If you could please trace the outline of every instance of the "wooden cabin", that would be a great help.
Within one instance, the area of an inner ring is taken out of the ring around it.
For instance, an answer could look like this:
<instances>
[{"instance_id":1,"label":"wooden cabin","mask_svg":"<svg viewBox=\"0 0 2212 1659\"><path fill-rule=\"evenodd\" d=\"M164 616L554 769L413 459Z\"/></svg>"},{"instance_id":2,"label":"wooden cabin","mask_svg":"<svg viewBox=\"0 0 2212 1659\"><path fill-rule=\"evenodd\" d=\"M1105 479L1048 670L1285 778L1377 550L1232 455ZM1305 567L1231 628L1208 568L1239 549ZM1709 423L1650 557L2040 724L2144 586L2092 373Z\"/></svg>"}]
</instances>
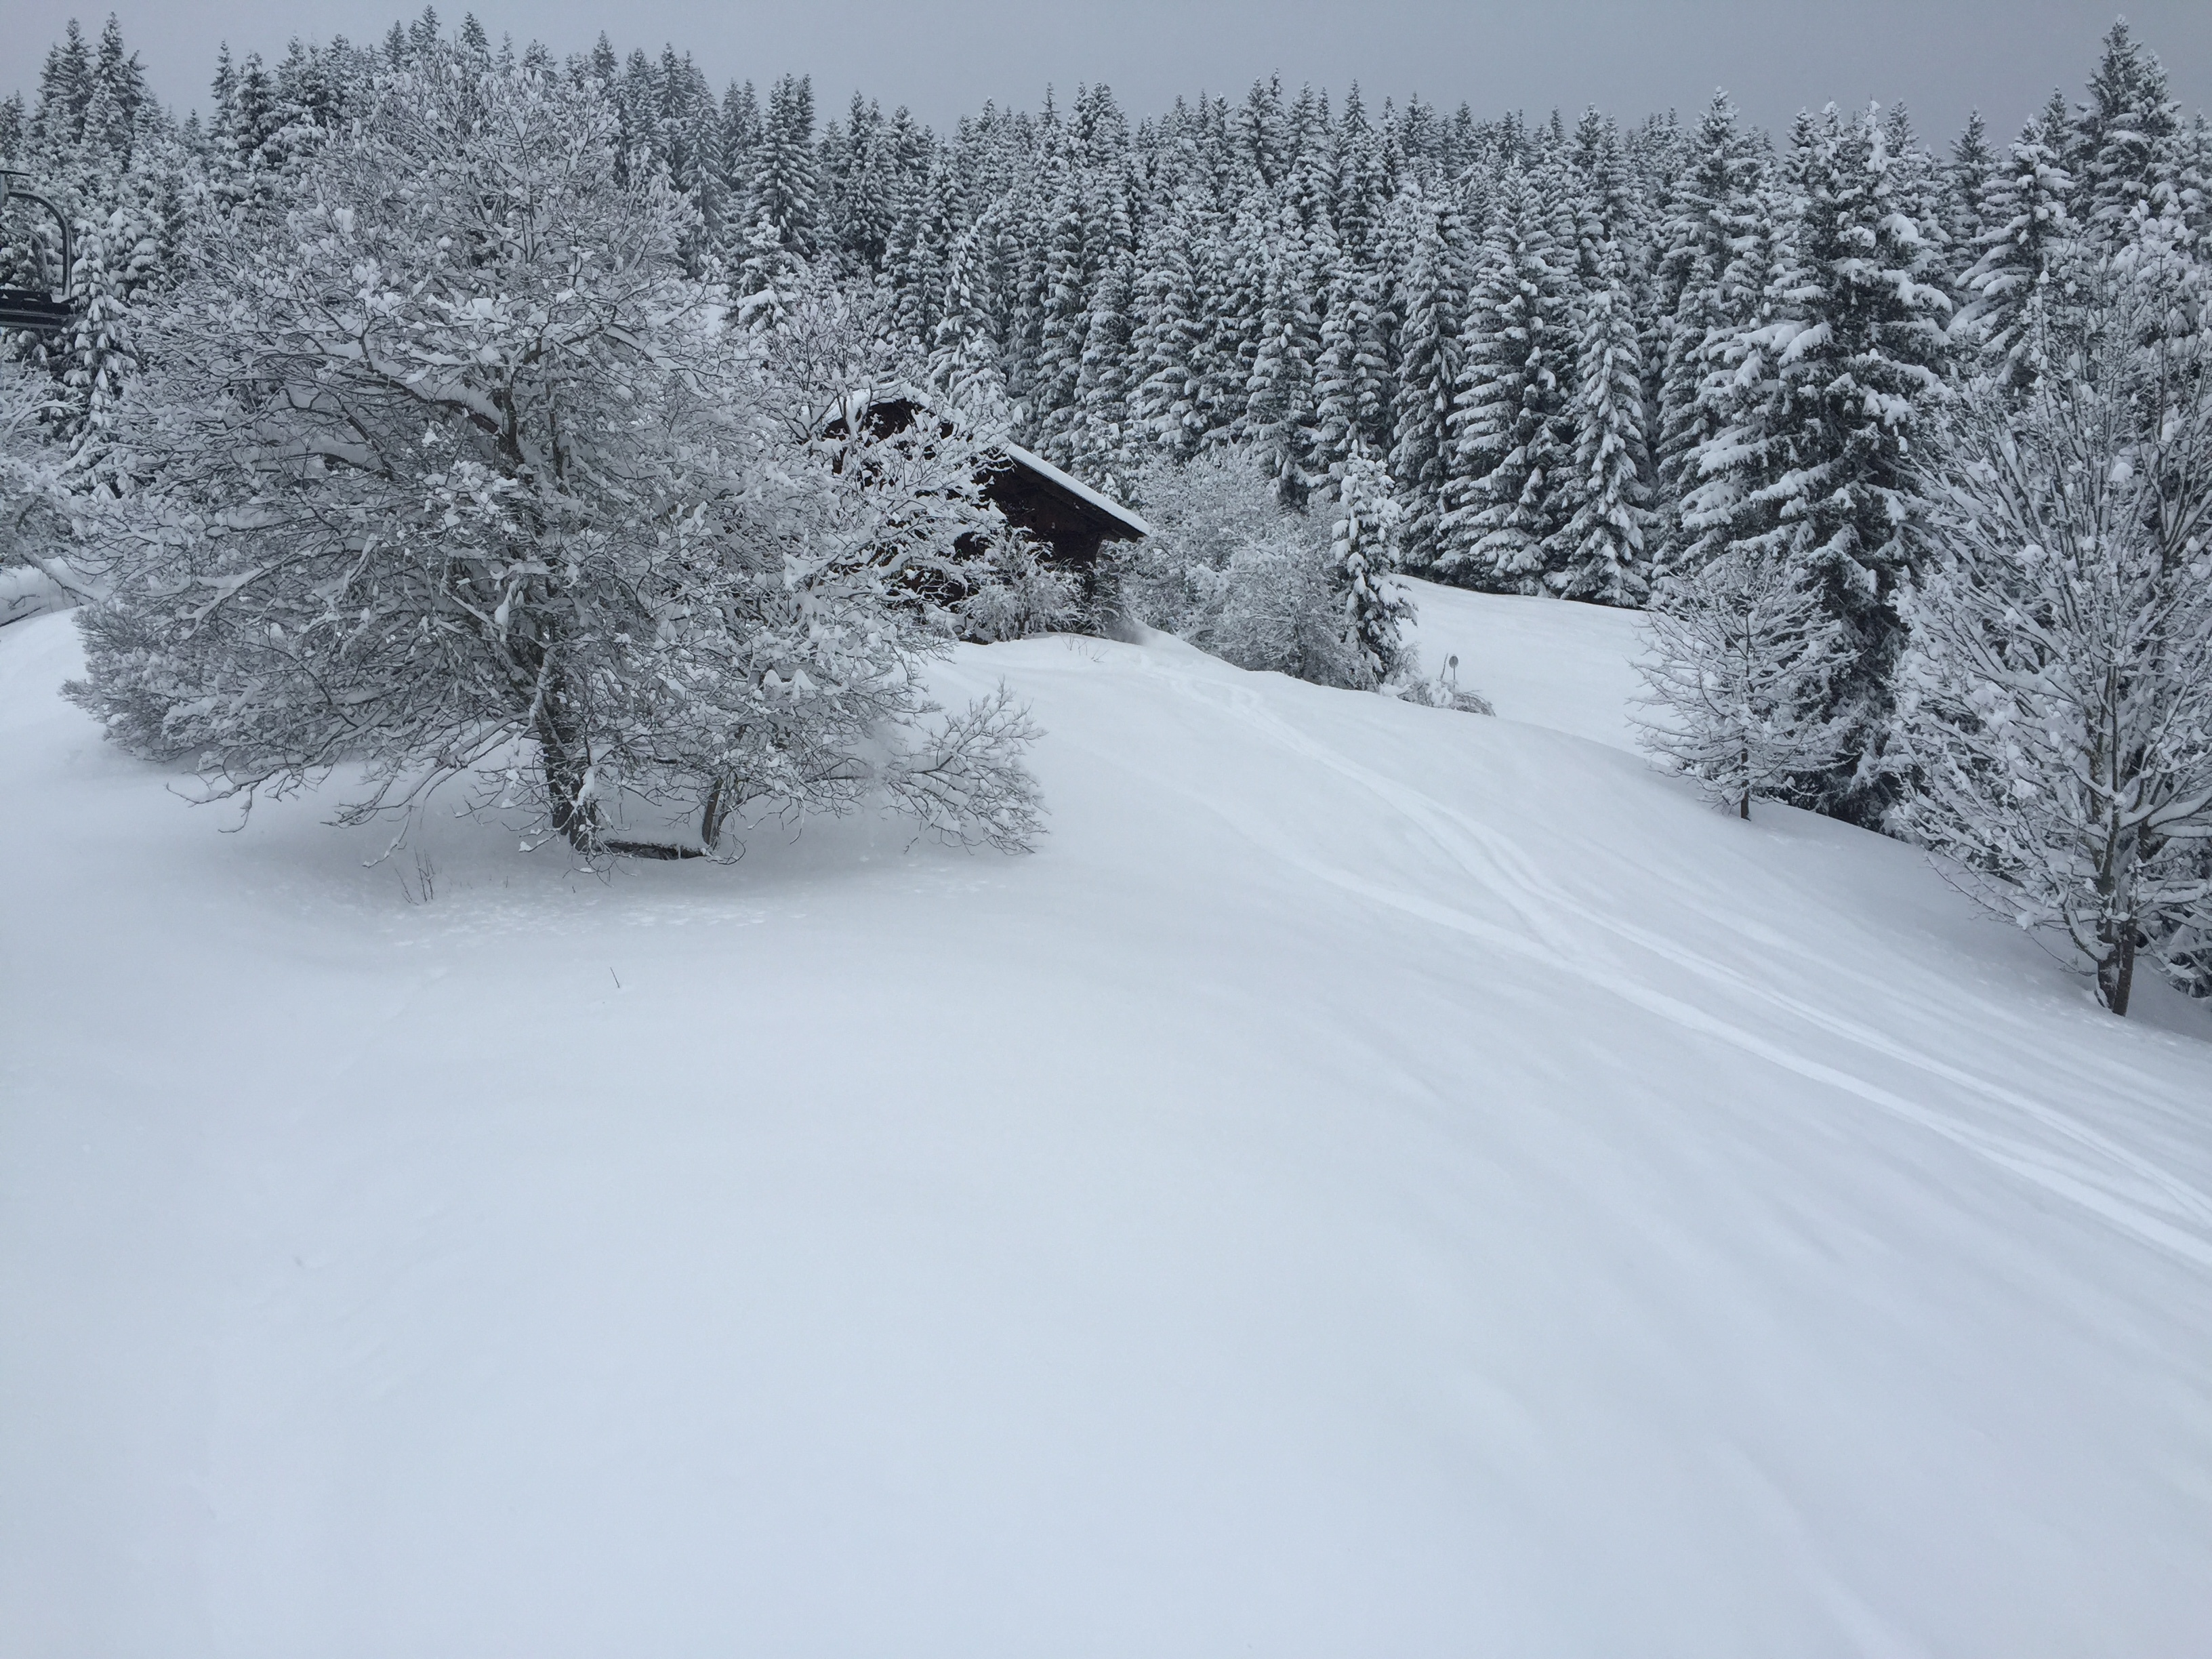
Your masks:
<instances>
[{"instance_id":1,"label":"wooden cabin","mask_svg":"<svg viewBox=\"0 0 2212 1659\"><path fill-rule=\"evenodd\" d=\"M986 471L983 489L1011 524L1029 532L1048 549L1053 562L1093 570L1103 544L1139 540L1152 534L1150 525L1130 509L1021 447L1003 440L992 447L1000 459Z\"/></svg>"},{"instance_id":2,"label":"wooden cabin","mask_svg":"<svg viewBox=\"0 0 2212 1659\"><path fill-rule=\"evenodd\" d=\"M1132 542L1152 534L1151 526L1134 512L1020 446L1002 440L993 443L981 480L984 493L1012 525L1030 533L1041 545L1045 561L1081 575L1087 590L1094 589L1100 551L1107 543ZM865 423L880 436L907 430L927 412L927 405L914 394L902 394L878 399L870 404Z\"/></svg>"}]
</instances>

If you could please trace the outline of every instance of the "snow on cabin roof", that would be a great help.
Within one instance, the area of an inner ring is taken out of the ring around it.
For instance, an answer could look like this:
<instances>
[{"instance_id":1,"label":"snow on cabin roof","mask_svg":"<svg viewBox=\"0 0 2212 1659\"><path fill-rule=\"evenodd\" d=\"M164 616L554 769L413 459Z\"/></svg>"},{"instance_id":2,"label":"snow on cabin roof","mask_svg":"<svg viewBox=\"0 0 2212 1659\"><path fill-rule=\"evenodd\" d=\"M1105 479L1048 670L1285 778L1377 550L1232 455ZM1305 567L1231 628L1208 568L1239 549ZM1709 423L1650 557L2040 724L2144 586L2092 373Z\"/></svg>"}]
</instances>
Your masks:
<instances>
[{"instance_id":1,"label":"snow on cabin roof","mask_svg":"<svg viewBox=\"0 0 2212 1659\"><path fill-rule=\"evenodd\" d=\"M1135 512L1087 485L1026 448L1004 439L989 441L1013 461L1041 475L1134 531L1140 538L1154 535L1152 527Z\"/></svg>"},{"instance_id":2,"label":"snow on cabin roof","mask_svg":"<svg viewBox=\"0 0 2212 1659\"><path fill-rule=\"evenodd\" d=\"M1132 509L1086 484L1030 450L1005 438L976 433L982 441L1015 463L1039 475L1133 531L1137 536L1149 538L1156 533L1152 526ZM974 429L972 422L961 411L941 404L927 392L906 382L893 382L849 395L825 409L818 424L827 427L841 421L851 422L860 411L901 402L927 411L960 428Z\"/></svg>"}]
</instances>

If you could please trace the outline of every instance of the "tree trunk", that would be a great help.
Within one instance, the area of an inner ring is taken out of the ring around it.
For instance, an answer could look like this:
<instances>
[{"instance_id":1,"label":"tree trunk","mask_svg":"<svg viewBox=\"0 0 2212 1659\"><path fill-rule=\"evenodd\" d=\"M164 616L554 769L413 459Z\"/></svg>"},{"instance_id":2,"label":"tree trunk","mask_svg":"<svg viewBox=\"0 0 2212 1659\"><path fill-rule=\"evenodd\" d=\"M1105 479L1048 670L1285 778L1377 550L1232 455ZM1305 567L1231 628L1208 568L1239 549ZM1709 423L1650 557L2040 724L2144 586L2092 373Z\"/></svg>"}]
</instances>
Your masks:
<instances>
[{"instance_id":1,"label":"tree trunk","mask_svg":"<svg viewBox=\"0 0 2212 1659\"><path fill-rule=\"evenodd\" d=\"M2112 953L2098 965L2098 987L2100 999L2116 1016L2124 1017L2127 1014L2136 951L2136 931L2130 924L2119 927Z\"/></svg>"},{"instance_id":2,"label":"tree trunk","mask_svg":"<svg viewBox=\"0 0 2212 1659\"><path fill-rule=\"evenodd\" d=\"M553 690L541 702L536 723L551 824L577 851L590 854L599 850L596 807L582 797L590 766L588 744L558 706L558 690Z\"/></svg>"},{"instance_id":3,"label":"tree trunk","mask_svg":"<svg viewBox=\"0 0 2212 1659\"><path fill-rule=\"evenodd\" d=\"M2136 921L2136 881L2142 847L2115 823L2108 827L2104 860L2097 884L2104 914L2099 927L2100 941L2108 948L2097 965L2098 993L2104 1005L2118 1017L2126 1016L2140 931Z\"/></svg>"},{"instance_id":4,"label":"tree trunk","mask_svg":"<svg viewBox=\"0 0 2212 1659\"><path fill-rule=\"evenodd\" d=\"M709 787L702 809L701 826L701 838L703 849L711 854L719 840L725 817L727 781L718 777Z\"/></svg>"}]
</instances>

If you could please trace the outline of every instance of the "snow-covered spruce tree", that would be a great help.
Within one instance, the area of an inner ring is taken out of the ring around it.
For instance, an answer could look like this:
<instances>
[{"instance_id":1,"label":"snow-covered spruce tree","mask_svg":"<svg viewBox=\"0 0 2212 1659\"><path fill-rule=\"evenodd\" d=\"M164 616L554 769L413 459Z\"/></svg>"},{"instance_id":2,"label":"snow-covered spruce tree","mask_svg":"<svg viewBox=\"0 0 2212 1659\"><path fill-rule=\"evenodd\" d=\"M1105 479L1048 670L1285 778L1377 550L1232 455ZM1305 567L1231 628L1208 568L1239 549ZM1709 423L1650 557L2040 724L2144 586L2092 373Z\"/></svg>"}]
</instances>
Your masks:
<instances>
[{"instance_id":1,"label":"snow-covered spruce tree","mask_svg":"<svg viewBox=\"0 0 2212 1659\"><path fill-rule=\"evenodd\" d=\"M1239 223L1226 209L1212 213L1202 223L1198 264L1201 299L1200 334L1192 356L1195 382L1194 421L1201 449L1233 445L1249 401L1249 368L1243 359L1248 323L1243 276L1249 264L1238 247Z\"/></svg>"},{"instance_id":2,"label":"snow-covered spruce tree","mask_svg":"<svg viewBox=\"0 0 2212 1659\"><path fill-rule=\"evenodd\" d=\"M1131 418L1128 402L1129 331L1127 313L1127 275L1125 258L1115 258L1103 264L1091 285L1086 308L1084 350L1076 387L1077 402L1070 430L1069 470L1111 495L1123 494L1139 462L1140 441Z\"/></svg>"},{"instance_id":3,"label":"snow-covered spruce tree","mask_svg":"<svg viewBox=\"0 0 2212 1659\"><path fill-rule=\"evenodd\" d=\"M1948 207L1942 167L1936 156L1920 143L1905 104L1893 104L1881 118L1881 130L1890 172L1890 198L1897 210L1911 218L1929 255L1923 268L1926 279L1948 294L1954 265L1946 226Z\"/></svg>"},{"instance_id":4,"label":"snow-covered spruce tree","mask_svg":"<svg viewBox=\"0 0 2212 1659\"><path fill-rule=\"evenodd\" d=\"M757 326L773 327L781 323L793 297L812 280L811 268L805 259L785 246L781 234L766 212L757 214L742 240L741 257L732 280L732 313L739 319Z\"/></svg>"},{"instance_id":5,"label":"snow-covered spruce tree","mask_svg":"<svg viewBox=\"0 0 2212 1659\"><path fill-rule=\"evenodd\" d=\"M1574 440L1567 408L1573 366L1565 291L1574 249L1558 246L1547 207L1533 182L1516 167L1507 173L1484 244L1461 337L1462 369L1450 423L1455 461L1447 488L1439 573L1457 582L1495 591L1539 593L1551 587L1549 555L1571 513L1568 488Z\"/></svg>"},{"instance_id":6,"label":"snow-covered spruce tree","mask_svg":"<svg viewBox=\"0 0 2212 1659\"><path fill-rule=\"evenodd\" d=\"M2025 325L2030 303L2059 250L2074 233L2067 204L2075 189L2043 122L2030 122L1993 173L1982 207L1987 222L1975 260L1960 281L1966 297L1949 329L1955 343L2003 361L2007 381L2017 389L2032 383L2039 370L2029 354L2032 335Z\"/></svg>"},{"instance_id":7,"label":"snow-covered spruce tree","mask_svg":"<svg viewBox=\"0 0 2212 1659\"><path fill-rule=\"evenodd\" d=\"M1577 235L1567 321L1572 348L1566 424L1572 433L1571 465L1560 480L1567 516L1547 555L1549 586L1564 597L1631 606L1642 604L1649 587L1650 509L1650 420L1639 295L1645 292L1638 232L1639 210L1620 137L1613 123L1588 110L1576 128L1573 202Z\"/></svg>"},{"instance_id":8,"label":"snow-covered spruce tree","mask_svg":"<svg viewBox=\"0 0 2212 1659\"><path fill-rule=\"evenodd\" d=\"M751 82L732 82L726 87L717 108L708 116L702 111L702 119L710 119L714 130L709 145L719 179L721 208L714 253L726 270L734 271L741 264L757 219L755 192L756 165L761 149L763 125L759 98ZM583 60L571 60L571 73L597 73Z\"/></svg>"},{"instance_id":9,"label":"snow-covered spruce tree","mask_svg":"<svg viewBox=\"0 0 2212 1659\"><path fill-rule=\"evenodd\" d=\"M1006 388L991 309L989 245L998 228L994 208L975 224L962 228L953 238L945 270L941 319L936 324L927 364L927 379L940 398L985 428L1000 428L1008 420Z\"/></svg>"},{"instance_id":10,"label":"snow-covered spruce tree","mask_svg":"<svg viewBox=\"0 0 2212 1659\"><path fill-rule=\"evenodd\" d=\"M1058 442L1069 471L1112 494L1122 493L1139 461L1138 444L1130 414L1134 237L1125 168L1127 125L1109 89L1102 83L1089 88L1077 99L1072 135L1079 206L1078 242L1082 286L1073 319L1076 369Z\"/></svg>"},{"instance_id":11,"label":"snow-covered spruce tree","mask_svg":"<svg viewBox=\"0 0 2212 1659\"><path fill-rule=\"evenodd\" d=\"M1330 553L1331 583L1342 590L1346 639L1369 686L1379 687L1396 678L1410 660L1402 630L1413 619L1415 607L1403 583L1395 578L1395 539L1401 515L1383 464L1364 453L1355 453L1342 464L1337 485Z\"/></svg>"},{"instance_id":12,"label":"snow-covered spruce tree","mask_svg":"<svg viewBox=\"0 0 2212 1659\"><path fill-rule=\"evenodd\" d=\"M2203 271L2136 245L2074 276L2072 315L2058 319L2042 299L2032 307L2046 371L2022 398L1991 374L1975 381L1948 416L1929 523L1938 557L1906 600L1911 643L1899 674L1899 728L1919 783L1899 824L1940 856L1952 881L2001 917L2063 937L2114 1013L2127 1012L2138 957L2147 953L2188 976L2212 916L2212 345Z\"/></svg>"},{"instance_id":13,"label":"snow-covered spruce tree","mask_svg":"<svg viewBox=\"0 0 2212 1659\"><path fill-rule=\"evenodd\" d=\"M1690 165L1677 185L1662 233L1655 281L1657 326L1655 469L1656 481L1655 564L1682 561L1699 535L1681 522L1684 505L1700 483L1699 451L1727 422L1710 381L1731 343L1756 319L1765 285L1763 191L1765 167L1759 146L1741 126L1736 111L1725 95L1717 95L1687 145ZM1757 283L1743 281L1756 268Z\"/></svg>"},{"instance_id":14,"label":"snow-covered spruce tree","mask_svg":"<svg viewBox=\"0 0 2212 1659\"><path fill-rule=\"evenodd\" d=\"M1598 285L1583 295L1571 408L1575 447L1566 490L1573 514L1559 534L1565 556L1552 562L1551 586L1563 597L1616 605L1639 606L1649 594L1649 532L1651 525L1642 357L1624 250L1608 237L1601 250Z\"/></svg>"},{"instance_id":15,"label":"snow-covered spruce tree","mask_svg":"<svg viewBox=\"0 0 2212 1659\"><path fill-rule=\"evenodd\" d=\"M1082 180L1069 140L1063 135L1047 150L1038 185L1042 222L1035 226L1039 271L1036 356L1025 393L1024 439L1048 459L1062 466L1072 465L1084 345L1089 333Z\"/></svg>"},{"instance_id":16,"label":"snow-covered spruce tree","mask_svg":"<svg viewBox=\"0 0 2212 1659\"><path fill-rule=\"evenodd\" d=\"M950 221L945 215L941 178L915 180L900 176L896 191L898 210L890 232L878 281L896 296L896 312L902 331L917 342L930 343L941 319L945 286L944 264L951 246Z\"/></svg>"},{"instance_id":17,"label":"snow-covered spruce tree","mask_svg":"<svg viewBox=\"0 0 2212 1659\"><path fill-rule=\"evenodd\" d=\"M33 169L38 185L73 225L76 255L73 280L74 313L67 326L46 337L11 337L19 353L45 367L52 379L42 417L71 459L66 483L74 494L112 493L118 484L107 464L106 430L114 404L136 367L132 311L145 292L169 281L184 229L187 157L168 118L147 93L137 56L125 52L119 27L111 17L94 52L75 34L50 57L30 134L31 154L10 155L3 164ZM0 280L45 287L59 281L59 263L50 221L16 204L0 224Z\"/></svg>"},{"instance_id":18,"label":"snow-covered spruce tree","mask_svg":"<svg viewBox=\"0 0 2212 1659\"><path fill-rule=\"evenodd\" d=\"M1832 763L1836 747L1833 732L1814 711L1823 702L1826 678L1844 666L1840 632L1815 595L1782 561L1741 546L1662 577L1653 592L1645 621L1646 652L1637 665L1647 685L1650 715L1639 719L1639 739L1662 765L1695 779L1705 798L1749 819L1753 796L1788 795L1793 779Z\"/></svg>"},{"instance_id":19,"label":"snow-covered spruce tree","mask_svg":"<svg viewBox=\"0 0 2212 1659\"><path fill-rule=\"evenodd\" d=\"M1131 369L1131 414L1144 448L1180 463L1194 454L1203 434L1200 400L1204 331L1197 280L1198 262L1193 243L1201 220L1193 191L1187 190L1157 208L1139 240Z\"/></svg>"},{"instance_id":20,"label":"snow-covered spruce tree","mask_svg":"<svg viewBox=\"0 0 2212 1659\"><path fill-rule=\"evenodd\" d=\"M815 108L811 77L786 75L772 87L751 171L751 217L771 227L778 246L787 253L809 260L816 254L820 210L819 162L815 145Z\"/></svg>"},{"instance_id":21,"label":"snow-covered spruce tree","mask_svg":"<svg viewBox=\"0 0 2212 1659\"><path fill-rule=\"evenodd\" d=\"M2212 246L2212 118L2200 109L2175 142L2172 173L2172 208L2200 251Z\"/></svg>"},{"instance_id":22,"label":"snow-covered spruce tree","mask_svg":"<svg viewBox=\"0 0 2212 1659\"><path fill-rule=\"evenodd\" d=\"M1842 627L1850 661L1829 678L1819 719L1833 724L1838 746L1834 763L1799 779L1794 798L1816 809L1875 829L1899 797L1899 781L1885 757L1894 665L1904 638L1894 596L1918 556L1913 447L1942 398L1948 299L1935 283L1936 252L1899 201L1882 125L1874 111L1845 121L1832 107L1817 118L1801 118L1793 143L1784 233L1766 292L1773 319L1738 336L1726 386L1731 421L1700 448L1701 483L1685 520L1713 547L1745 547L1785 563Z\"/></svg>"},{"instance_id":23,"label":"snow-covered spruce tree","mask_svg":"<svg viewBox=\"0 0 2212 1659\"><path fill-rule=\"evenodd\" d=\"M1616 124L1593 106L1586 109L1576 125L1572 143L1570 204L1575 222L1575 289L1584 294L1601 284L1606 245L1612 242L1627 266L1634 264L1641 246L1640 222L1643 216L1623 138Z\"/></svg>"},{"instance_id":24,"label":"snow-covered spruce tree","mask_svg":"<svg viewBox=\"0 0 2212 1659\"><path fill-rule=\"evenodd\" d=\"M1332 243L1323 294L1323 314L1314 376L1315 465L1318 473L1340 477L1346 462L1356 453L1381 453L1387 446L1391 389L1376 273L1356 265L1352 251L1339 241Z\"/></svg>"},{"instance_id":25,"label":"snow-covered spruce tree","mask_svg":"<svg viewBox=\"0 0 2212 1659\"><path fill-rule=\"evenodd\" d=\"M191 760L216 796L283 793L349 765L361 769L342 821L416 802L442 778L492 771L499 805L529 808L582 855L672 850L623 833L637 818L696 822L704 849L723 846L741 808L842 809L882 792L942 834L1018 848L1036 830L1036 797L1017 758L1029 727L1003 696L938 723L918 671L945 635L921 599L934 575L957 578L956 538L987 521L972 491L973 453L930 428L873 440L863 422L824 423L852 391L764 360L762 336L727 322L726 295L682 274L679 241L691 220L656 168L617 179L615 112L598 85L519 68L479 71L441 46L381 83L358 126L325 147L283 210L210 228L201 267L145 323L149 369L125 404L120 438L141 489L111 509L114 593L84 614L89 672L71 693L134 750Z\"/></svg>"},{"instance_id":26,"label":"snow-covered spruce tree","mask_svg":"<svg viewBox=\"0 0 2212 1659\"><path fill-rule=\"evenodd\" d=\"M1286 506L1303 506L1310 489L1326 476L1326 468L1316 462L1316 362L1320 354L1319 320L1314 309L1333 249L1325 219L1310 231L1301 226L1295 209L1286 206L1267 231L1261 257L1262 276L1259 325L1243 427L1246 442L1265 459L1279 497Z\"/></svg>"},{"instance_id":27,"label":"snow-covered spruce tree","mask_svg":"<svg viewBox=\"0 0 2212 1659\"><path fill-rule=\"evenodd\" d=\"M1736 544L1773 533L1782 505L1771 487L1789 466L1794 440L1786 422L1772 420L1776 337L1768 330L1787 295L1774 279L1784 265L1784 240L1790 232L1782 184L1778 180L1754 195L1743 234L1735 237L1719 286L1727 313L1741 319L1736 326L1710 328L1701 356L1706 366L1694 394L1686 429L1704 434L1683 459L1687 470L1677 481L1686 491L1674 507L1674 542L1658 562L1660 570L1692 568ZM1799 137L1807 137L1813 118L1800 113Z\"/></svg>"},{"instance_id":28,"label":"snow-covered spruce tree","mask_svg":"<svg viewBox=\"0 0 2212 1659\"><path fill-rule=\"evenodd\" d=\"M2157 212L2161 185L2170 184L2176 139L2180 130L2177 107L2170 100L2165 70L2156 57L2142 50L2123 19L2106 33L2102 54L2088 85L2089 98L2074 123L2065 158L2077 188L2073 214L2092 240L2107 249L2129 238L2140 215Z\"/></svg>"},{"instance_id":29,"label":"snow-covered spruce tree","mask_svg":"<svg viewBox=\"0 0 2212 1659\"><path fill-rule=\"evenodd\" d=\"M1986 123L1979 110L1974 110L1954 144L1942 179L1942 217L1954 295L1963 291L1963 276L1979 256L1986 234L1993 228L1990 191L2002 161L1990 147Z\"/></svg>"},{"instance_id":30,"label":"snow-covered spruce tree","mask_svg":"<svg viewBox=\"0 0 2212 1659\"><path fill-rule=\"evenodd\" d=\"M827 121L817 148L819 218L817 243L822 258L846 278L872 276L886 270L906 192L893 155L894 137L879 105L856 91L852 96L847 122Z\"/></svg>"},{"instance_id":31,"label":"snow-covered spruce tree","mask_svg":"<svg viewBox=\"0 0 2212 1659\"><path fill-rule=\"evenodd\" d=\"M78 253L71 296L77 307L68 326L44 346L43 354L58 381L47 409L48 422L70 452L72 487L81 491L114 495L121 488L112 465L113 423L125 386L138 368L134 319L149 289L161 276L155 242L156 227L143 200L119 204L98 224L80 223Z\"/></svg>"},{"instance_id":32,"label":"snow-covered spruce tree","mask_svg":"<svg viewBox=\"0 0 2212 1659\"><path fill-rule=\"evenodd\" d=\"M1392 297L1399 346L1390 470L1404 516L1401 541L1407 568L1418 573L1431 569L1439 557L1446 489L1456 465L1450 420L1461 380L1461 332L1465 301L1463 230L1456 209L1409 186L1391 204L1392 231L1404 241L1407 258Z\"/></svg>"},{"instance_id":33,"label":"snow-covered spruce tree","mask_svg":"<svg viewBox=\"0 0 2212 1659\"><path fill-rule=\"evenodd\" d=\"M1371 454L1387 459L1395 443L1395 413L1398 392L1396 370L1401 351L1400 315L1392 304L1395 273L1403 262L1405 224L1389 215L1380 157L1374 154L1371 137L1359 140L1343 164L1352 170L1339 181L1338 201L1340 258L1349 272L1352 308L1345 319L1352 351L1346 367L1352 424ZM1358 143L1367 146L1364 161L1358 161ZM1347 121L1358 112L1346 107Z\"/></svg>"},{"instance_id":34,"label":"snow-covered spruce tree","mask_svg":"<svg viewBox=\"0 0 2212 1659\"><path fill-rule=\"evenodd\" d=\"M1266 320L1267 275L1278 210L1269 191L1255 179L1246 179L1232 210L1222 216L1223 260L1216 313L1212 369L1218 383L1209 389L1209 400L1222 422L1207 434L1212 444L1243 447L1251 441L1251 379L1259 360Z\"/></svg>"}]
</instances>

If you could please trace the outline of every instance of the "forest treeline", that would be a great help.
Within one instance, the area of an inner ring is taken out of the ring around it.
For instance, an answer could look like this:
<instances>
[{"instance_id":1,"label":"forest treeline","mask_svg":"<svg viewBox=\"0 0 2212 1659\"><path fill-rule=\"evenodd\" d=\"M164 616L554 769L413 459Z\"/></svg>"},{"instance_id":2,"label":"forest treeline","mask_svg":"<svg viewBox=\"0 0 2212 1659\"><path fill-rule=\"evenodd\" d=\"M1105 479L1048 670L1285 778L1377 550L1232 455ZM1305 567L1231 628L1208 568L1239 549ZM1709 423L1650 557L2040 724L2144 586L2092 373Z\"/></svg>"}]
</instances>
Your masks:
<instances>
[{"instance_id":1,"label":"forest treeline","mask_svg":"<svg viewBox=\"0 0 2212 1659\"><path fill-rule=\"evenodd\" d=\"M1911 403L1963 336L2009 350L2033 282L2069 224L2118 237L2145 206L2203 233L2212 136L2171 103L2158 63L2116 25L2080 104L2055 95L2007 143L1976 118L1938 156L1900 108L1805 114L1778 145L1721 98L1688 118L1496 117L1260 82L1242 99L1196 97L1133 123L1103 84L1028 112L985 108L943 134L861 95L823 121L806 77L714 90L688 54L596 50L556 65L541 48L495 47L471 17L458 32L462 52L598 81L613 100L625 165L660 166L699 216L683 252L695 271L716 260L750 294L787 288L799 267L880 286L932 379L962 400L1002 409L1018 438L1087 481L1127 494L1146 463L1231 444L1257 452L1286 501L1327 491L1356 455L1382 461L1402 507L1405 568L1469 586L1639 604L1656 570L1723 532L1698 512L1709 447L1750 389L1713 374L1747 356L1746 336L1784 320L1850 316L1883 358L1884 392ZM124 308L173 270L191 214L272 200L313 146L439 32L428 13L374 46L295 44L276 64L219 52L206 112L179 122L155 103L113 22L92 43L74 27L49 55L34 97L0 103L0 155L45 182L87 227L85 289ZM118 374L96 307L66 352L73 406L59 417L81 442ZM1868 415L1901 443L1911 420Z\"/></svg>"}]
</instances>

